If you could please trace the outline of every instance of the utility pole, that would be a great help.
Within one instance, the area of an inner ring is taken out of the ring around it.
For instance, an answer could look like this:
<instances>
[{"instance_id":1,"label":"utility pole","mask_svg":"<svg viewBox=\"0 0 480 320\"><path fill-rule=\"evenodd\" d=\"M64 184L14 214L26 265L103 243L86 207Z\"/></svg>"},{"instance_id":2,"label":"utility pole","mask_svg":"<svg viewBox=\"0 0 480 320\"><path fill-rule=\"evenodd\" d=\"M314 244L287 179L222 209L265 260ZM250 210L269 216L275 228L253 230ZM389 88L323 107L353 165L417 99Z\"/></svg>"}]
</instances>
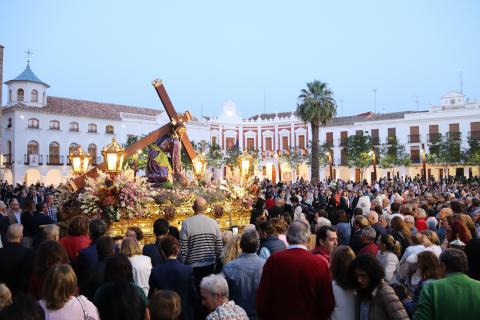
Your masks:
<instances>
[{"instance_id":1,"label":"utility pole","mask_svg":"<svg viewBox=\"0 0 480 320\"><path fill-rule=\"evenodd\" d=\"M459 78L460 82L460 93L463 93L463 80L462 71L460 71L459 76L460 80Z\"/></svg>"},{"instance_id":2,"label":"utility pole","mask_svg":"<svg viewBox=\"0 0 480 320\"><path fill-rule=\"evenodd\" d=\"M264 113L266 113L266 88L264 88Z\"/></svg>"}]
</instances>

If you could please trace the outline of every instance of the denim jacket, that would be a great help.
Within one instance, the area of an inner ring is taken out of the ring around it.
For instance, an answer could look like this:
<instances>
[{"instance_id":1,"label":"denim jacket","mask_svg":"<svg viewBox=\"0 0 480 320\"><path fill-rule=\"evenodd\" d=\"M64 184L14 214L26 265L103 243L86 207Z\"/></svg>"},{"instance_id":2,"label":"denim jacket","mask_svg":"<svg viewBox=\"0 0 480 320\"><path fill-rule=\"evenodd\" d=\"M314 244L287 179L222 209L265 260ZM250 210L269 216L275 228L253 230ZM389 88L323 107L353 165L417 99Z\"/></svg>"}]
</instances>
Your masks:
<instances>
[{"instance_id":1,"label":"denim jacket","mask_svg":"<svg viewBox=\"0 0 480 320\"><path fill-rule=\"evenodd\" d=\"M226 264L223 269L223 273L229 285L230 299L245 310L250 319L256 319L256 307L255 303L256 299L256 291L259 285L262 272L266 260L261 258L255 253L243 253L240 257Z\"/></svg>"}]
</instances>

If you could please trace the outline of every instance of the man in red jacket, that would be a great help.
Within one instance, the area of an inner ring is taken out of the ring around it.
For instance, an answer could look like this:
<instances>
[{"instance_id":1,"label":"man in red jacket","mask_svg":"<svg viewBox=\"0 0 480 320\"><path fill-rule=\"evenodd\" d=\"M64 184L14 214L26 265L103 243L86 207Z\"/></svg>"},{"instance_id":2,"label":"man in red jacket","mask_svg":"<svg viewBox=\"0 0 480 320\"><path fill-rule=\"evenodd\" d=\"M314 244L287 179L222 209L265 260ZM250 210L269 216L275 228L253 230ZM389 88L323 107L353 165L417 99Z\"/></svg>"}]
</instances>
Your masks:
<instances>
[{"instance_id":1,"label":"man in red jacket","mask_svg":"<svg viewBox=\"0 0 480 320\"><path fill-rule=\"evenodd\" d=\"M308 222L301 220L290 223L287 232L288 249L272 254L265 263L257 294L256 302L257 314L260 319L328 319L334 308L335 304L328 262L323 258L308 251L307 246L310 235Z\"/></svg>"}]
</instances>

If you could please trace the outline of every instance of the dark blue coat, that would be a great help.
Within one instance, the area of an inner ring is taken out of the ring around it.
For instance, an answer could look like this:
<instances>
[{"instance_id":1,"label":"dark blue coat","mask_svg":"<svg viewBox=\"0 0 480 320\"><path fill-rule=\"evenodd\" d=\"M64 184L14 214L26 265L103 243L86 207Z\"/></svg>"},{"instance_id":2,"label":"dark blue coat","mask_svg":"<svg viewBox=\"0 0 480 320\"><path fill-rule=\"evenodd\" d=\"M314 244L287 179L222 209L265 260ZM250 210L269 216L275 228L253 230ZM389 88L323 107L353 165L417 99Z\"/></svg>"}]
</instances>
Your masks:
<instances>
[{"instance_id":1,"label":"dark blue coat","mask_svg":"<svg viewBox=\"0 0 480 320\"><path fill-rule=\"evenodd\" d=\"M149 282L150 288L150 296L157 290L171 290L176 292L182 298L182 312L181 319L193 319L193 306L198 296L195 287L194 282L193 267L183 264L176 260L169 259L161 263L152 269Z\"/></svg>"},{"instance_id":2,"label":"dark blue coat","mask_svg":"<svg viewBox=\"0 0 480 320\"><path fill-rule=\"evenodd\" d=\"M143 247L143 251L142 254L151 258L152 266L154 267L158 265L166 260L164 256L161 254L160 249L160 240L155 240L157 241L153 244L148 244Z\"/></svg>"},{"instance_id":3,"label":"dark blue coat","mask_svg":"<svg viewBox=\"0 0 480 320\"><path fill-rule=\"evenodd\" d=\"M41 212L36 211L30 219L30 222L33 234L33 244L34 248L38 248L38 246L44 239L42 226L54 223L50 217L42 212Z\"/></svg>"},{"instance_id":4,"label":"dark blue coat","mask_svg":"<svg viewBox=\"0 0 480 320\"><path fill-rule=\"evenodd\" d=\"M80 288L80 294L86 294L86 288L89 277L88 273L99 261L96 244L94 241L92 244L86 248L80 250L75 266L78 279L78 283Z\"/></svg>"}]
</instances>

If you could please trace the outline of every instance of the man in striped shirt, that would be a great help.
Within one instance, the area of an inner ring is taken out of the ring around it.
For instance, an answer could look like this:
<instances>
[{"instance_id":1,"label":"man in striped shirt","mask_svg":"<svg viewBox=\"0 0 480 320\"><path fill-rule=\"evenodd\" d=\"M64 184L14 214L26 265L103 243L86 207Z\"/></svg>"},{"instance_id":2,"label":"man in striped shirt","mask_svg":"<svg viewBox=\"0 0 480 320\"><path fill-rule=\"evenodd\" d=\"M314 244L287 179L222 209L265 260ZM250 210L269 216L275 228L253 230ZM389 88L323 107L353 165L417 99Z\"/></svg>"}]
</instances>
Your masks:
<instances>
[{"instance_id":1,"label":"man in striped shirt","mask_svg":"<svg viewBox=\"0 0 480 320\"><path fill-rule=\"evenodd\" d=\"M180 234L180 253L179 257L180 261L192 267L194 275L197 288L203 277L207 276L213 273L215 268L215 264L219 257L223 247L221 234L218 223L213 219L205 215L207 207L207 203L205 199L201 197L197 197L194 202L193 207L194 215L183 222Z\"/></svg>"}]
</instances>

